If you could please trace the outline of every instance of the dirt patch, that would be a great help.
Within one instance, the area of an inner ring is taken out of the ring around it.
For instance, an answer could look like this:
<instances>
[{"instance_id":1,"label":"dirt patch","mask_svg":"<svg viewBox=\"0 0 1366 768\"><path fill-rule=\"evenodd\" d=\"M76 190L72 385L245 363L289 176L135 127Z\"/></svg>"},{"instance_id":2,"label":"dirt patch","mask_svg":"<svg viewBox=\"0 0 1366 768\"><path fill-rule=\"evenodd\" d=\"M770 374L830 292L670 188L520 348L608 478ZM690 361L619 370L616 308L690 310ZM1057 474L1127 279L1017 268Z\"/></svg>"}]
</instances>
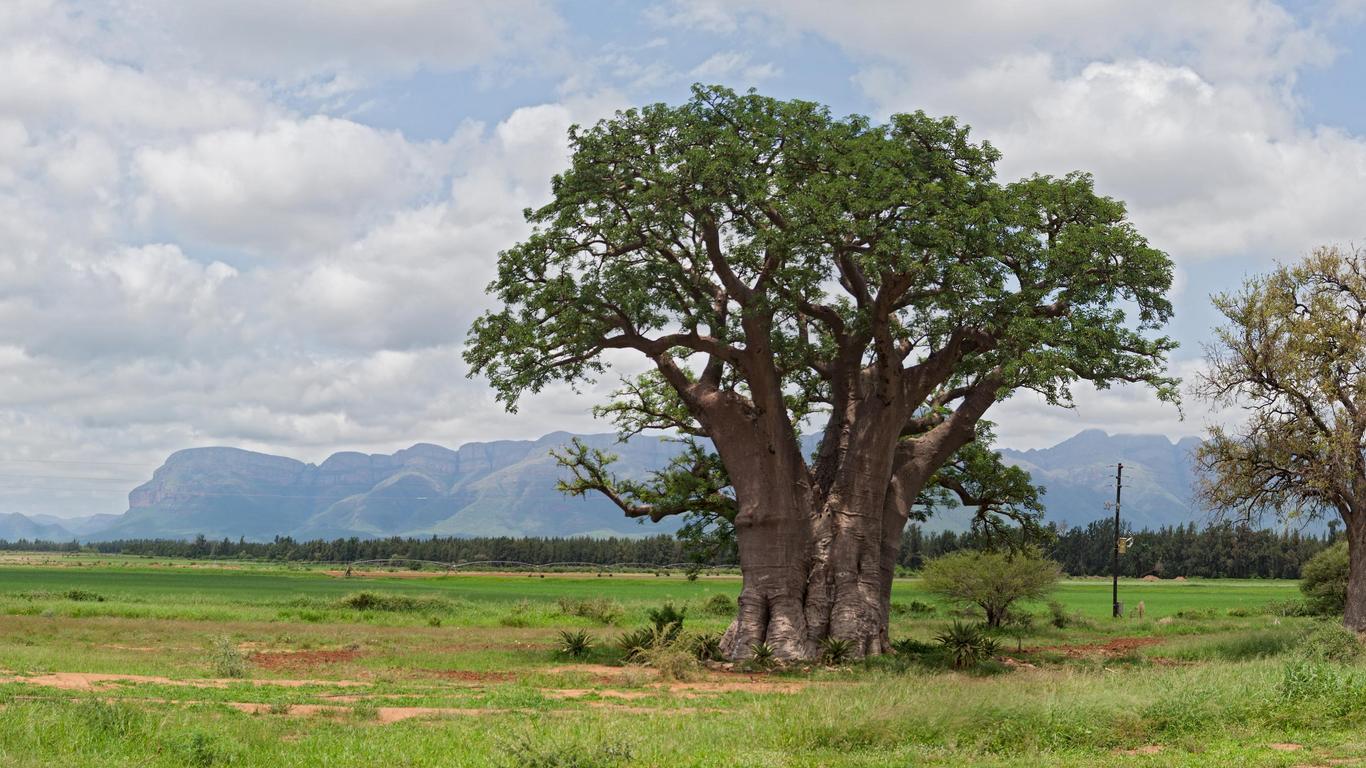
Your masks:
<instances>
[{"instance_id":1,"label":"dirt patch","mask_svg":"<svg viewBox=\"0 0 1366 768\"><path fill-rule=\"evenodd\" d=\"M1152 582L1161 581L1160 577L1150 574L1143 577L1142 576L1142 580L1146 582Z\"/></svg>"},{"instance_id":2,"label":"dirt patch","mask_svg":"<svg viewBox=\"0 0 1366 768\"><path fill-rule=\"evenodd\" d=\"M329 705L297 704L282 708L263 703L241 702L233 702L226 705L232 708L250 714L276 714L295 717L326 716L338 717L349 715L355 711L348 707ZM376 720L383 725L421 717L440 716L468 716L488 714L503 711L494 709L482 708L393 707L377 707L376 712Z\"/></svg>"},{"instance_id":3,"label":"dirt patch","mask_svg":"<svg viewBox=\"0 0 1366 768\"><path fill-rule=\"evenodd\" d=\"M1107 642L1098 644L1042 646L1027 648L1024 653L1032 653L1044 651L1060 652L1070 658L1080 658L1093 655L1102 655L1108 657L1122 656L1144 647L1158 644L1162 642L1162 638L1152 637L1128 637L1126 638L1116 638Z\"/></svg>"},{"instance_id":4,"label":"dirt patch","mask_svg":"<svg viewBox=\"0 0 1366 768\"><path fill-rule=\"evenodd\" d=\"M366 686L364 682L343 680L237 679L174 679L158 676L124 674L59 672L50 674L29 676L13 675L0 675L0 683L22 683L66 690L90 690L112 687L123 683L168 685L173 686L223 688L233 684L267 685L286 687L324 686L343 687Z\"/></svg>"},{"instance_id":5,"label":"dirt patch","mask_svg":"<svg viewBox=\"0 0 1366 768\"><path fill-rule=\"evenodd\" d=\"M548 674L580 673L603 677L620 677L638 674L638 669L621 666L613 666L594 664L577 664L551 667L544 670Z\"/></svg>"},{"instance_id":6,"label":"dirt patch","mask_svg":"<svg viewBox=\"0 0 1366 768\"><path fill-rule=\"evenodd\" d=\"M250 657L251 663L263 669L275 671L280 670L306 670L325 665L352 661L364 654L357 650L337 649L339 650L312 650L267 652L259 651L252 653Z\"/></svg>"},{"instance_id":7,"label":"dirt patch","mask_svg":"<svg viewBox=\"0 0 1366 768\"><path fill-rule=\"evenodd\" d=\"M1150 755L1157 754L1163 751L1164 747L1162 745L1150 744L1134 748L1117 750L1117 754L1130 755Z\"/></svg>"},{"instance_id":8,"label":"dirt patch","mask_svg":"<svg viewBox=\"0 0 1366 768\"><path fill-rule=\"evenodd\" d=\"M1287 752L1292 751L1297 751L1303 748L1302 745L1295 743L1272 743L1267 745L1269 749L1277 751L1283 751Z\"/></svg>"}]
</instances>

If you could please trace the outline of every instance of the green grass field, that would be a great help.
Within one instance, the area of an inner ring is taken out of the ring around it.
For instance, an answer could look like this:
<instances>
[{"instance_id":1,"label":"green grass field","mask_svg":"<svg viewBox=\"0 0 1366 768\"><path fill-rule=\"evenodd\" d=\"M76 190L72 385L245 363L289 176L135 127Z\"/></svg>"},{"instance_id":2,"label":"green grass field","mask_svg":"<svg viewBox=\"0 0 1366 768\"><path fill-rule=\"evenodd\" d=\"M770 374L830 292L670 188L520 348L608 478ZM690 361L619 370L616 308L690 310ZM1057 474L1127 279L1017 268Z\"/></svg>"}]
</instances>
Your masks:
<instances>
[{"instance_id":1,"label":"green grass field","mask_svg":"<svg viewBox=\"0 0 1366 768\"><path fill-rule=\"evenodd\" d=\"M295 568L264 564L222 565L91 556L13 555L0 558L0 766L76 765L121 766L552 766L1285 765L1366 765L1366 669L1304 658L1314 619L1279 616L1265 607L1299 597L1293 581L1121 582L1121 598L1130 609L1143 601L1146 618L1111 619L1108 580L1064 581L1054 595L1074 621L1064 630L1050 625L1046 605L1031 605L1036 627L1020 637L1001 637L1003 660L973 674L883 659L828 669L819 665L767 673L712 668L671 680L644 666L622 665L612 643L622 632L644 624L647 610L667 602L686 607L688 632L719 632L730 620L720 605L738 594L739 578L640 575L359 573L349 579L321 567ZM895 583L892 637L929 641L953 619L950 607L937 603L909 579ZM583 661L557 653L559 631L581 628L597 641ZM606 617L573 616L575 600L612 608Z\"/></svg>"}]
</instances>

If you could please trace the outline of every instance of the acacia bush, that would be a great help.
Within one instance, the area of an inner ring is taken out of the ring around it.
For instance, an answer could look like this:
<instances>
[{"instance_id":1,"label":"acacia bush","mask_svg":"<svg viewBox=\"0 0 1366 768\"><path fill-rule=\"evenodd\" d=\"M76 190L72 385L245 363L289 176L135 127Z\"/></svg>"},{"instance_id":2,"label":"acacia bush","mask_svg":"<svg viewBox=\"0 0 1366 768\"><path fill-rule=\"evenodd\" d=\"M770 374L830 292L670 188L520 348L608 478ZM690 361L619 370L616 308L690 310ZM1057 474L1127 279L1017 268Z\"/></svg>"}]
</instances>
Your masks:
<instances>
[{"instance_id":1,"label":"acacia bush","mask_svg":"<svg viewBox=\"0 0 1366 768\"><path fill-rule=\"evenodd\" d=\"M965 550L942 556L929 562L922 572L923 588L959 605L980 607L984 612L986 625L991 628L999 628L1006 617L1010 606L1020 600L1042 598L1052 590L1061 574L1058 564L1030 552L1003 553L987 551Z\"/></svg>"},{"instance_id":2,"label":"acacia bush","mask_svg":"<svg viewBox=\"0 0 1366 768\"><path fill-rule=\"evenodd\" d=\"M1343 613L1346 601L1349 570L1348 550L1346 541L1341 541L1315 555L1303 566L1300 587L1311 610L1322 615L1339 615Z\"/></svg>"}]
</instances>

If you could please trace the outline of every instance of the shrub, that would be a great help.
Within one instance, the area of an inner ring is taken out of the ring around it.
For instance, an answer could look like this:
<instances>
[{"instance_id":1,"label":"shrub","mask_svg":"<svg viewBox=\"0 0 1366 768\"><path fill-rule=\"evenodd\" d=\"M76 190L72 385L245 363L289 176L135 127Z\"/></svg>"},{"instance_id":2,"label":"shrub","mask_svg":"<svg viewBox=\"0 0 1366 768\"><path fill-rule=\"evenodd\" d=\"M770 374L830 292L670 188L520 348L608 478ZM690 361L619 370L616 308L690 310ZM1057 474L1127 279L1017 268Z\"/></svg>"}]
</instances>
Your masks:
<instances>
[{"instance_id":1,"label":"shrub","mask_svg":"<svg viewBox=\"0 0 1366 768\"><path fill-rule=\"evenodd\" d=\"M719 616L728 616L734 614L736 610L736 600L724 594L714 594L705 603L703 609L706 613Z\"/></svg>"},{"instance_id":2,"label":"shrub","mask_svg":"<svg viewBox=\"0 0 1366 768\"><path fill-rule=\"evenodd\" d=\"M853 645L849 640L840 638L828 637L821 641L821 658L825 663L838 666L846 663L853 653Z\"/></svg>"},{"instance_id":3,"label":"shrub","mask_svg":"<svg viewBox=\"0 0 1366 768\"><path fill-rule=\"evenodd\" d=\"M1263 612L1268 615L1282 617L1303 617L1315 615L1315 611L1308 602L1300 600L1271 601L1263 606Z\"/></svg>"},{"instance_id":4,"label":"shrub","mask_svg":"<svg viewBox=\"0 0 1366 768\"><path fill-rule=\"evenodd\" d=\"M663 644L671 644L678 637L682 630L686 614L686 608L679 609L669 602L656 609L647 610L647 618L653 625L655 632L664 639Z\"/></svg>"},{"instance_id":5,"label":"shrub","mask_svg":"<svg viewBox=\"0 0 1366 768\"><path fill-rule=\"evenodd\" d=\"M909 638L904 638L892 642L891 646L894 654L904 657L921 656L934 652L938 649L935 645Z\"/></svg>"},{"instance_id":6,"label":"shrub","mask_svg":"<svg viewBox=\"0 0 1366 768\"><path fill-rule=\"evenodd\" d=\"M605 625L613 625L620 619L624 611L620 603L613 599L602 597L583 599L577 599L561 597L558 602L561 614L586 618Z\"/></svg>"},{"instance_id":7,"label":"shrub","mask_svg":"<svg viewBox=\"0 0 1366 768\"><path fill-rule=\"evenodd\" d=\"M972 550L963 550L932 559L923 570L923 585L925 589L960 605L975 605L985 612L987 626L994 628L999 627L1012 604L1019 600L1041 598L1053 588L1061 574L1058 564L1029 552L1004 553Z\"/></svg>"},{"instance_id":8,"label":"shrub","mask_svg":"<svg viewBox=\"0 0 1366 768\"><path fill-rule=\"evenodd\" d=\"M692 645L694 654L699 661L722 661L721 642L721 636L715 633L697 634L693 639Z\"/></svg>"},{"instance_id":9,"label":"shrub","mask_svg":"<svg viewBox=\"0 0 1366 768\"><path fill-rule=\"evenodd\" d=\"M934 605L917 600L913 600L908 607L909 613L914 616L929 616L935 614L938 609Z\"/></svg>"},{"instance_id":10,"label":"shrub","mask_svg":"<svg viewBox=\"0 0 1366 768\"><path fill-rule=\"evenodd\" d=\"M1071 622L1064 605L1058 601L1054 600L1048 602L1048 606L1050 613L1050 622L1055 628L1062 629L1066 628Z\"/></svg>"},{"instance_id":11,"label":"shrub","mask_svg":"<svg viewBox=\"0 0 1366 768\"><path fill-rule=\"evenodd\" d=\"M999 651L999 643L985 634L980 626L956 621L947 629L935 637L947 655L953 667L960 670L971 668L979 663L996 655Z\"/></svg>"},{"instance_id":12,"label":"shrub","mask_svg":"<svg viewBox=\"0 0 1366 768\"><path fill-rule=\"evenodd\" d=\"M72 601L81 601L104 602L106 598L100 594L85 590L79 589L71 589L60 594L64 599Z\"/></svg>"},{"instance_id":13,"label":"shrub","mask_svg":"<svg viewBox=\"0 0 1366 768\"><path fill-rule=\"evenodd\" d=\"M417 598L405 595L362 591L345 596L338 601L341 607L362 611L406 612L427 613L449 609L450 605L447 601L437 598Z\"/></svg>"},{"instance_id":14,"label":"shrub","mask_svg":"<svg viewBox=\"0 0 1366 768\"><path fill-rule=\"evenodd\" d=\"M1337 623L1323 622L1307 635L1300 647L1301 654L1306 660L1318 662L1333 662L1344 663L1356 660L1362 653L1361 642L1354 632Z\"/></svg>"},{"instance_id":15,"label":"shrub","mask_svg":"<svg viewBox=\"0 0 1366 768\"><path fill-rule=\"evenodd\" d=\"M1342 541L1323 550L1311 558L1302 568L1300 588L1311 610L1323 615L1338 615L1343 614L1346 600L1349 564L1347 542Z\"/></svg>"},{"instance_id":16,"label":"shrub","mask_svg":"<svg viewBox=\"0 0 1366 768\"><path fill-rule=\"evenodd\" d=\"M560 653L575 658L580 658L587 655L593 644L592 638L585 632L581 630L572 632L564 629L560 634Z\"/></svg>"},{"instance_id":17,"label":"shrub","mask_svg":"<svg viewBox=\"0 0 1366 768\"><path fill-rule=\"evenodd\" d=\"M662 678L666 680L687 681L695 678L699 667L699 662L694 653L678 644L654 645L643 651L639 658L646 665L657 670Z\"/></svg>"},{"instance_id":18,"label":"shrub","mask_svg":"<svg viewBox=\"0 0 1366 768\"><path fill-rule=\"evenodd\" d=\"M623 633L617 640L617 645L622 653L623 661L630 663L643 659L644 653L654 646L656 639L656 634L652 628L647 627Z\"/></svg>"},{"instance_id":19,"label":"shrub","mask_svg":"<svg viewBox=\"0 0 1366 768\"><path fill-rule=\"evenodd\" d=\"M219 677L232 678L246 677L248 665L247 659L230 638L223 634L214 638L211 645L210 660L214 674Z\"/></svg>"},{"instance_id":20,"label":"shrub","mask_svg":"<svg viewBox=\"0 0 1366 768\"><path fill-rule=\"evenodd\" d=\"M750 645L751 656L748 660L748 664L751 668L759 670L768 670L773 668L776 664L775 652L773 648L766 643L761 642Z\"/></svg>"},{"instance_id":21,"label":"shrub","mask_svg":"<svg viewBox=\"0 0 1366 768\"><path fill-rule=\"evenodd\" d=\"M1022 650L1022 644L1024 637L1030 634L1034 628L1034 615L1024 612L1011 612L1003 622L1003 629L1017 641L1017 652Z\"/></svg>"}]
</instances>

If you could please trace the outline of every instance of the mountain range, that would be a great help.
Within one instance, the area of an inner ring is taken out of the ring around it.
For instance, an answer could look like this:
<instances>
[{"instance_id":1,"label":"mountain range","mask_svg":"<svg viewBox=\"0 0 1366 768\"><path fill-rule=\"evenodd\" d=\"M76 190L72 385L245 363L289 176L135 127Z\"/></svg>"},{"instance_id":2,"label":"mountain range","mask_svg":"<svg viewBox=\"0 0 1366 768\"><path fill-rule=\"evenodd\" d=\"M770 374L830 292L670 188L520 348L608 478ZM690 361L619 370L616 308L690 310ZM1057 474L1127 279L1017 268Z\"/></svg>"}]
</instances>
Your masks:
<instances>
[{"instance_id":1,"label":"mountain range","mask_svg":"<svg viewBox=\"0 0 1366 768\"><path fill-rule=\"evenodd\" d=\"M148 481L130 492L127 512L64 519L47 515L0 514L0 539L109 540L122 538L189 537L267 539L284 534L298 539L397 536L605 536L673 532L678 520L648 526L629 519L599 494L577 499L560 494L554 485L565 473L548 453L576 436L560 431L535 440L468 443L456 449L421 443L393 454L335 453L320 464L227 447L192 448L173 453ZM1115 463L1125 463L1123 516L1136 529L1182 524L1200 518L1190 503L1192 481L1191 452L1200 442L1192 437L1173 443L1161 436L1111 435L1090 429L1047 449L1000 450L1005 461L1028 469L1035 482L1044 486L1048 520L1068 525L1084 524L1108 514L1104 503L1113 500ZM590 445L619 455L618 473L636 478L664 465L678 450L677 443L645 436L621 444L610 434L578 435ZM926 527L961 530L967 526L969 510L948 510Z\"/></svg>"}]
</instances>

